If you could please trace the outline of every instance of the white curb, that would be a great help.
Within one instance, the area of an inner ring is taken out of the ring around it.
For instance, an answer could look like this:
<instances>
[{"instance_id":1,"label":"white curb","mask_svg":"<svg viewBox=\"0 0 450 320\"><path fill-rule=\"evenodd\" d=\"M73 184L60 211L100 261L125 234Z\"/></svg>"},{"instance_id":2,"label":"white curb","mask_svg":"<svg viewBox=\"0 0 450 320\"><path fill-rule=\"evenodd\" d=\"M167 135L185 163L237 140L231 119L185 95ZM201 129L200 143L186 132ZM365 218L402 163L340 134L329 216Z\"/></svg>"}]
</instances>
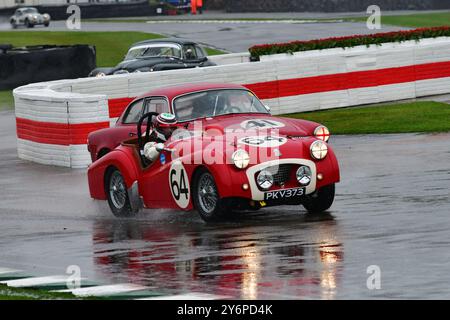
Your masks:
<instances>
[{"instance_id":1,"label":"white curb","mask_svg":"<svg viewBox=\"0 0 450 320\"><path fill-rule=\"evenodd\" d=\"M6 284L7 286L19 288L28 287L41 286L61 284L65 284L68 280L68 276L67 276L55 275L57 276L35 277L15 280L1 281L0 283L2 284Z\"/></svg>"},{"instance_id":2,"label":"white curb","mask_svg":"<svg viewBox=\"0 0 450 320\"><path fill-rule=\"evenodd\" d=\"M119 294L127 293L137 291L141 291L151 289L151 287L147 287L139 285L131 284L116 284L112 285L97 286L83 288L73 289L59 290L55 290L52 292L71 293L78 297L94 297L109 296Z\"/></svg>"},{"instance_id":3,"label":"white curb","mask_svg":"<svg viewBox=\"0 0 450 320\"><path fill-rule=\"evenodd\" d=\"M0 275L12 274L22 272L22 270L13 269L7 268L0 268Z\"/></svg>"},{"instance_id":4,"label":"white curb","mask_svg":"<svg viewBox=\"0 0 450 320\"><path fill-rule=\"evenodd\" d=\"M204 293L197 293L193 292L191 293L181 294L177 295L163 296L144 298L140 298L135 300L218 300L229 299L232 297L226 296L222 296Z\"/></svg>"}]
</instances>

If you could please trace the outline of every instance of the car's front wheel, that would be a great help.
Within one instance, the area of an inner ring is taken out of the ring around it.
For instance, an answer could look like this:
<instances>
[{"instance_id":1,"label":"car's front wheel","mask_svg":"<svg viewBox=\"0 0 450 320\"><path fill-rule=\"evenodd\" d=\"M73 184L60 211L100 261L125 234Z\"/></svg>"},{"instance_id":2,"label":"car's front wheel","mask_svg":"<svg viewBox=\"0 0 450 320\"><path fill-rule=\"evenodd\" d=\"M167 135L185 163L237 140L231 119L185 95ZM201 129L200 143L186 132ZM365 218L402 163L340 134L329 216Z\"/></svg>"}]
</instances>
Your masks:
<instances>
[{"instance_id":1,"label":"car's front wheel","mask_svg":"<svg viewBox=\"0 0 450 320\"><path fill-rule=\"evenodd\" d=\"M116 169L111 169L107 174L105 184L108 202L110 208L113 214L118 217L128 217L133 216L133 211L130 202L125 181L120 171Z\"/></svg>"},{"instance_id":2,"label":"car's front wheel","mask_svg":"<svg viewBox=\"0 0 450 320\"><path fill-rule=\"evenodd\" d=\"M13 18L10 22L12 28L15 29L17 28L17 25L14 19Z\"/></svg>"},{"instance_id":3,"label":"car's front wheel","mask_svg":"<svg viewBox=\"0 0 450 320\"><path fill-rule=\"evenodd\" d=\"M317 191L311 195L306 196L306 198L303 202L303 205L308 212L309 213L320 213L329 209L332 205L334 201L335 193L335 184L332 184L321 188Z\"/></svg>"},{"instance_id":4,"label":"car's front wheel","mask_svg":"<svg viewBox=\"0 0 450 320\"><path fill-rule=\"evenodd\" d=\"M220 198L216 184L213 176L210 172L205 169L201 169L197 174L194 180L193 187L193 201L194 205L202 219L207 222L214 221L218 220L224 215L225 211L221 204Z\"/></svg>"},{"instance_id":5,"label":"car's front wheel","mask_svg":"<svg viewBox=\"0 0 450 320\"><path fill-rule=\"evenodd\" d=\"M32 28L35 26L27 19L26 18L25 23L26 27L28 28Z\"/></svg>"},{"instance_id":6,"label":"car's front wheel","mask_svg":"<svg viewBox=\"0 0 450 320\"><path fill-rule=\"evenodd\" d=\"M45 27L49 27L50 22L45 22L44 25Z\"/></svg>"}]
</instances>

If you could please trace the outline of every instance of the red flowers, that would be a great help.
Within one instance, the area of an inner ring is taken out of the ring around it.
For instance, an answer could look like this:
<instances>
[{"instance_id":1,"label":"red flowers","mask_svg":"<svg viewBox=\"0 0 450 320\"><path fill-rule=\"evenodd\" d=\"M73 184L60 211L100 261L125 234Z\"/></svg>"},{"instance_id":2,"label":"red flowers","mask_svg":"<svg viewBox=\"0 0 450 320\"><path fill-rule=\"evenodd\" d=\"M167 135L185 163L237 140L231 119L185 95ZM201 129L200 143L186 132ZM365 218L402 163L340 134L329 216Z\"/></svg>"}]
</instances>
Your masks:
<instances>
[{"instance_id":1,"label":"red flowers","mask_svg":"<svg viewBox=\"0 0 450 320\"><path fill-rule=\"evenodd\" d=\"M333 48L344 48L362 45L381 44L391 42L399 42L411 40L419 40L423 38L433 38L446 36L450 36L450 26L441 26L443 27L421 28L412 30L381 33L366 35L357 35L341 37L336 37L321 39L306 41L295 41L287 43L281 43L258 45L254 46L249 49L252 57L256 59L263 55L267 55L283 53L292 53L301 51L326 49Z\"/></svg>"}]
</instances>

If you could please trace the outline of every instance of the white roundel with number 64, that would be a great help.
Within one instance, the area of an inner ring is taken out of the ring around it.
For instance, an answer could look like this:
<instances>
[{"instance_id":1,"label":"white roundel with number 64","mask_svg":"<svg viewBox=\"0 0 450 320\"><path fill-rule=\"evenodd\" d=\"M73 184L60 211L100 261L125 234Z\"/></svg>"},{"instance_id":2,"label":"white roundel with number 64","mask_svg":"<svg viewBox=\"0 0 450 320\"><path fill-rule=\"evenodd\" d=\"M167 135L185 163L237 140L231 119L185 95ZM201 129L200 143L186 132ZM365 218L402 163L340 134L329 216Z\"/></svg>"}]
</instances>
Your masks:
<instances>
[{"instance_id":1,"label":"white roundel with number 64","mask_svg":"<svg viewBox=\"0 0 450 320\"><path fill-rule=\"evenodd\" d=\"M181 161L174 161L171 166L169 173L169 184L171 191L173 197L178 206L183 209L187 208L189 204L190 198L190 192L189 179L186 171Z\"/></svg>"}]
</instances>

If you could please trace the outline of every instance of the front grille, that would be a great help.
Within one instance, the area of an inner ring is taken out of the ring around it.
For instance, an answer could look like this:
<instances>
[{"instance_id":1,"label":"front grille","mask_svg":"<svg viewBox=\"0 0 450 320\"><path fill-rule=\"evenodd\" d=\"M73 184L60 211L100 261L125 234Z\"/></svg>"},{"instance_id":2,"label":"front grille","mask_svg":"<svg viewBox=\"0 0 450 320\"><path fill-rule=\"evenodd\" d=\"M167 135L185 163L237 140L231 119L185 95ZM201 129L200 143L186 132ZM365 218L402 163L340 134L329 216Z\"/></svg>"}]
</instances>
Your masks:
<instances>
[{"instance_id":1,"label":"front grille","mask_svg":"<svg viewBox=\"0 0 450 320\"><path fill-rule=\"evenodd\" d=\"M274 178L274 183L280 185L286 183L289 179L291 171L292 165L290 164L282 164L278 166L273 166L265 169L271 172Z\"/></svg>"}]
</instances>

